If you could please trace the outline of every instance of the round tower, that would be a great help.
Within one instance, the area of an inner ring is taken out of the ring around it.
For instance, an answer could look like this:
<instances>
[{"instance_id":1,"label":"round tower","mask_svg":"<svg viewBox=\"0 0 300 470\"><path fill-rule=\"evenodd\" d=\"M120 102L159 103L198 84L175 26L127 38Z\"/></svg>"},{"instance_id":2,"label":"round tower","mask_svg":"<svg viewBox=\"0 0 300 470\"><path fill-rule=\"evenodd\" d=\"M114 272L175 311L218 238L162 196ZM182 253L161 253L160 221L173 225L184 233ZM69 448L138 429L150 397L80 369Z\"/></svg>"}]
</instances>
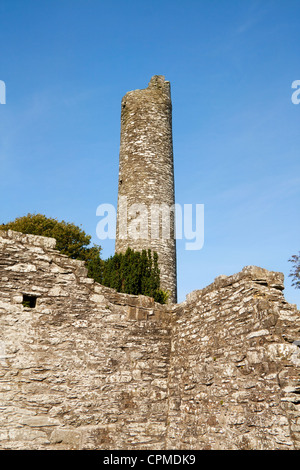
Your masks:
<instances>
[{"instance_id":1,"label":"round tower","mask_svg":"<svg viewBox=\"0 0 300 470\"><path fill-rule=\"evenodd\" d=\"M134 250L139 251L150 249L157 252L160 271L161 288L170 292L170 302L177 303L176 251L174 203L175 205L172 128L172 107L170 89L170 83L162 76L152 76L147 88L128 92L123 98L121 104L121 124L118 195L117 224L115 252L125 252L128 247Z\"/></svg>"}]
</instances>

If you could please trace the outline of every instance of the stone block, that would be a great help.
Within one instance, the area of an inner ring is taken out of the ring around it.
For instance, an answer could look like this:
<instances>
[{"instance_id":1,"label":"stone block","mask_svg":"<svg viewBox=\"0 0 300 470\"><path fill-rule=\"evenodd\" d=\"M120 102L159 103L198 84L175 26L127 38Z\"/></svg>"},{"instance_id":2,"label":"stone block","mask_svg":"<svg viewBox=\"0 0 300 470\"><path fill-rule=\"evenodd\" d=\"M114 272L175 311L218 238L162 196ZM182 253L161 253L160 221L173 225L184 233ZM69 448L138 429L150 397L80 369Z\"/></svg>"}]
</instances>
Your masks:
<instances>
[{"instance_id":1,"label":"stone block","mask_svg":"<svg viewBox=\"0 0 300 470\"><path fill-rule=\"evenodd\" d=\"M71 429L57 428L51 433L50 442L52 444L60 444L65 447L73 449L79 449L81 444L82 432L77 430Z\"/></svg>"}]
</instances>

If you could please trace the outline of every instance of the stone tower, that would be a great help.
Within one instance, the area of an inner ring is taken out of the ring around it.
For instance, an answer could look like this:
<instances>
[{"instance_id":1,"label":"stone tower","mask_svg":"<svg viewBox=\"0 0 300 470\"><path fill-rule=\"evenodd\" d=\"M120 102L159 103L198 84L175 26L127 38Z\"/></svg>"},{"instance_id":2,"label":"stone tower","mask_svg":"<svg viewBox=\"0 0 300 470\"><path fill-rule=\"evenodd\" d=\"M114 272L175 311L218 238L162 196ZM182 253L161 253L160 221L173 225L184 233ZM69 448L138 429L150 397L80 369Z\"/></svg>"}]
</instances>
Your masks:
<instances>
[{"instance_id":1,"label":"stone tower","mask_svg":"<svg viewBox=\"0 0 300 470\"><path fill-rule=\"evenodd\" d=\"M139 252L146 248L157 252L161 279L161 288L170 292L170 302L177 303L176 251L174 203L175 205L174 184L173 151L172 128L172 108L170 88L170 83L162 76L157 75L152 77L147 88L128 92L123 98L121 104L121 126L118 195L117 226L115 252L125 252L128 247Z\"/></svg>"}]
</instances>

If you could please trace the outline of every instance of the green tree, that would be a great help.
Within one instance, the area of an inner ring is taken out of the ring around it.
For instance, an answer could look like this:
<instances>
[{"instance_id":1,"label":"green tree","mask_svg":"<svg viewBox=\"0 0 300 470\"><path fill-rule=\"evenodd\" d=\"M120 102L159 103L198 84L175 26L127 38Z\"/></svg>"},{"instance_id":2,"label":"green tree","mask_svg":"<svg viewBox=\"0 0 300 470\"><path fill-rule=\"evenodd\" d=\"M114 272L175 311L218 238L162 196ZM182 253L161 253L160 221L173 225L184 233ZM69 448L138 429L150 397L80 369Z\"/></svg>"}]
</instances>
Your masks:
<instances>
[{"instance_id":1,"label":"green tree","mask_svg":"<svg viewBox=\"0 0 300 470\"><path fill-rule=\"evenodd\" d=\"M98 282L102 281L103 262L100 257L101 249L99 245L90 246L91 236L87 235L82 229L74 224L47 217L41 214L28 214L25 216L17 218L13 221L3 224L0 228L3 230L12 230L27 234L41 235L42 236L56 238L56 248L64 254L73 259L77 259L85 261L88 272L88 276L94 279Z\"/></svg>"},{"instance_id":2,"label":"green tree","mask_svg":"<svg viewBox=\"0 0 300 470\"><path fill-rule=\"evenodd\" d=\"M104 261L103 266L103 273L102 284L115 289L119 292L135 295L144 295L153 297L156 302L162 303L166 303L168 299L168 294L160 289L160 271L158 267L158 256L156 252L152 254L150 250L138 252L128 248L125 253L118 253Z\"/></svg>"},{"instance_id":3,"label":"green tree","mask_svg":"<svg viewBox=\"0 0 300 470\"><path fill-rule=\"evenodd\" d=\"M292 277L292 286L293 286L298 289L300 289L300 251L298 255L293 255L288 261L294 264L293 265L290 275L289 273L289 277Z\"/></svg>"}]
</instances>

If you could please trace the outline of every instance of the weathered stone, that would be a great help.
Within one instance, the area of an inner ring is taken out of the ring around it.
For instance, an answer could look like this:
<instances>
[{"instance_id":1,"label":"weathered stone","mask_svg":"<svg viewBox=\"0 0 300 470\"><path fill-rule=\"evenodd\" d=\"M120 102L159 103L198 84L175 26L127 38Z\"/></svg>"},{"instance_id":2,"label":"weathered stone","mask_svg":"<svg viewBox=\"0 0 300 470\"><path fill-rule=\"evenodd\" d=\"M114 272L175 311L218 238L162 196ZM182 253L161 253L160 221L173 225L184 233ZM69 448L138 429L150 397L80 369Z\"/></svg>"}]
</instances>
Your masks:
<instances>
[{"instance_id":1,"label":"weathered stone","mask_svg":"<svg viewBox=\"0 0 300 470\"><path fill-rule=\"evenodd\" d=\"M71 429L60 429L58 428L53 431L50 438L50 443L54 445L56 444L60 444L65 448L77 449L80 448L82 433L79 431Z\"/></svg>"},{"instance_id":2,"label":"weathered stone","mask_svg":"<svg viewBox=\"0 0 300 470\"><path fill-rule=\"evenodd\" d=\"M281 289L274 288L274 284L281 285L282 276L256 267L248 267L240 273L228 277L222 276L210 285L189 295L186 301L178 305L160 305L147 297L122 294L93 282L87 282L75 272L83 265L63 256L45 241L13 232L0 232L0 449L275 449L300 449L300 413L299 392L300 350L299 346L300 316L296 308L286 302ZM23 293L35 293L39 298L34 308L23 308L22 303ZM20 265L24 267L20 272L5 268ZM27 265L36 266L36 270L26 269Z\"/></svg>"},{"instance_id":3,"label":"weathered stone","mask_svg":"<svg viewBox=\"0 0 300 470\"><path fill-rule=\"evenodd\" d=\"M20 424L23 424L30 427L42 427L55 426L60 424L59 420L52 419L47 416L35 416L33 417L29 417L22 420L21 420Z\"/></svg>"},{"instance_id":4,"label":"weathered stone","mask_svg":"<svg viewBox=\"0 0 300 470\"><path fill-rule=\"evenodd\" d=\"M93 294L90 298L91 301L94 302L99 303L103 303L105 301L105 297L102 295L97 294Z\"/></svg>"},{"instance_id":5,"label":"weathered stone","mask_svg":"<svg viewBox=\"0 0 300 470\"><path fill-rule=\"evenodd\" d=\"M121 105L121 128L118 194L117 227L115 252L125 252L128 247L136 251L151 250L157 252L162 289L169 292L171 302L175 303L177 299L176 248L175 232L173 147L172 128L172 108L170 88L170 83L162 76L152 76L147 89L130 91L123 97ZM137 229L137 237L130 233L131 226L137 219L144 217ZM143 205L143 215L140 209L137 204ZM164 213L164 224L160 221ZM124 197L126 201L124 206Z\"/></svg>"},{"instance_id":6,"label":"weathered stone","mask_svg":"<svg viewBox=\"0 0 300 470\"><path fill-rule=\"evenodd\" d=\"M9 266L4 269L9 270L11 270L10 271L26 273L32 272L36 272L37 270L36 266L29 264L19 263L12 266Z\"/></svg>"}]
</instances>

